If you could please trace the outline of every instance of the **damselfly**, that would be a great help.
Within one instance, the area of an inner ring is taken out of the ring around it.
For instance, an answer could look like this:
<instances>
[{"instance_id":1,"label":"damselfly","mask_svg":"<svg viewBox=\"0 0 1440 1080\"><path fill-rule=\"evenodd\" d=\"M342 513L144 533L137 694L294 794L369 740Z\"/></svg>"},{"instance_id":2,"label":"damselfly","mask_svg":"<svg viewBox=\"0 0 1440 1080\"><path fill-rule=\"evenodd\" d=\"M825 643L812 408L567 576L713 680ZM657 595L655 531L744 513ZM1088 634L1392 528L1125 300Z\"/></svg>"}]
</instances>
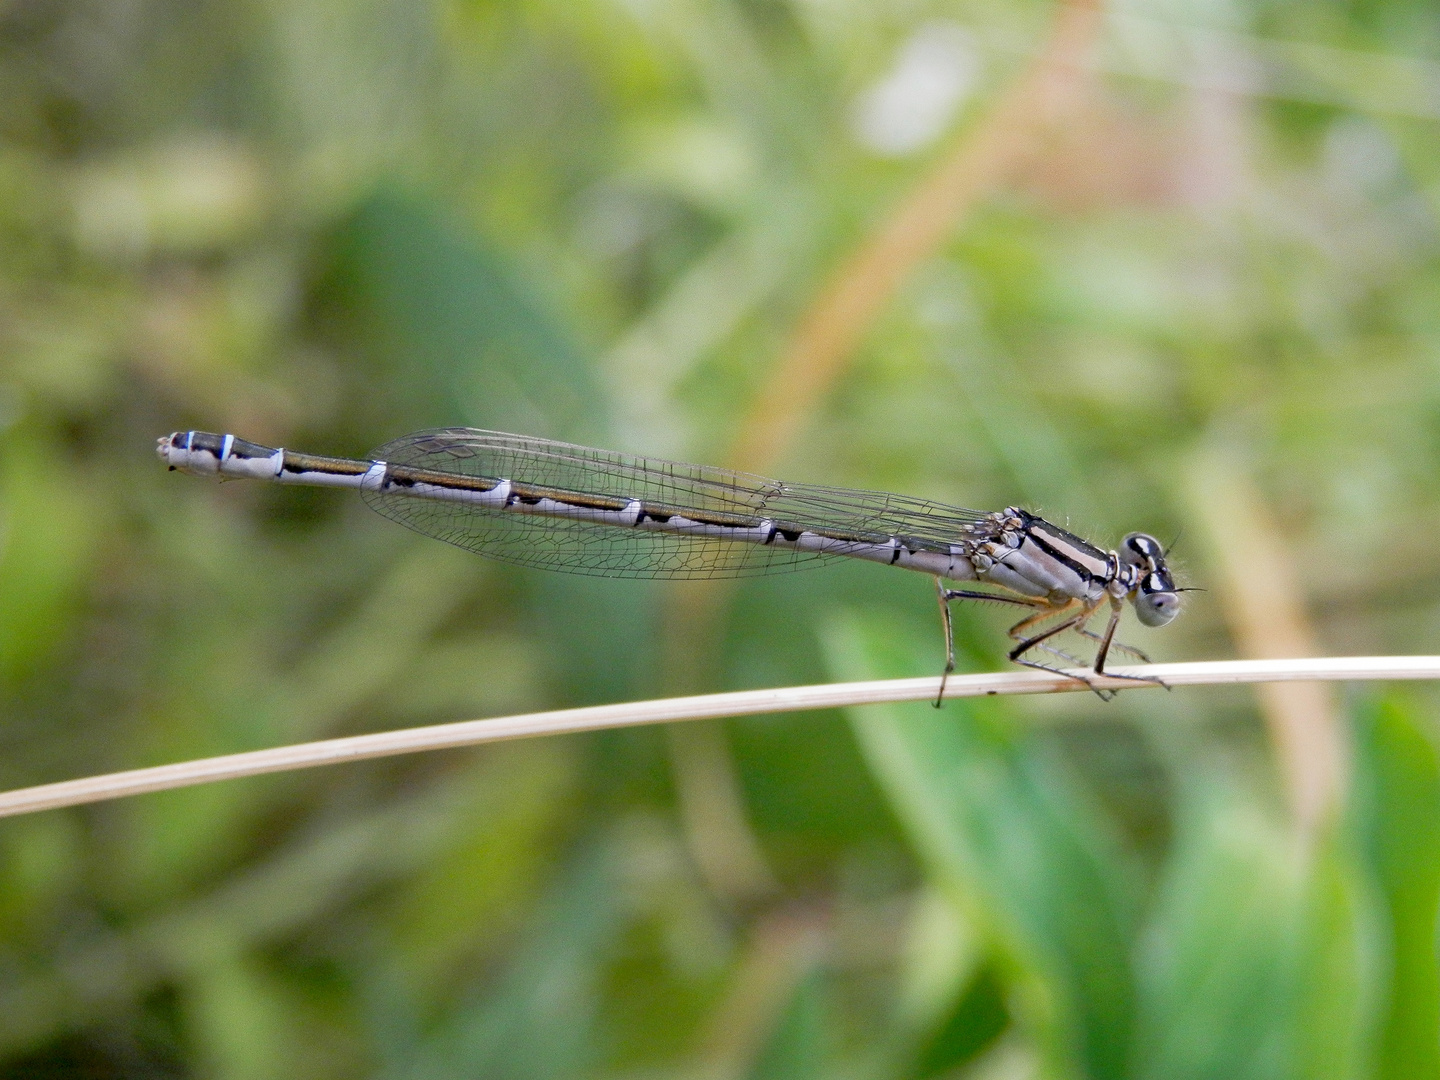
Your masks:
<instances>
[{"instance_id":1,"label":"damselfly","mask_svg":"<svg viewBox=\"0 0 1440 1080\"><path fill-rule=\"evenodd\" d=\"M372 509L418 532L514 564L592 575L641 578L741 577L797 569L836 557L856 558L929 574L935 579L946 638L946 675L956 667L949 604L958 599L989 601L1030 609L1010 630L1010 660L1033 669L1059 670L1030 656L1036 649L1081 664L1054 646L1056 635L1071 630L1098 643L1089 674L1102 675L1112 648L1146 660L1140 651L1113 641L1124 601L1130 600L1141 623L1155 628L1171 622L1181 606L1162 545L1151 535L1131 532L1114 551L1105 551L1019 507L984 513L887 493L787 483L730 470L616 453L541 439L466 428L424 430L387 443L365 461L307 455L203 431L178 432L159 440L158 454L171 468L202 475L357 488ZM1108 621L1100 634L1089 629L1090 620L1108 603ZM946 581L982 583L1001 591L947 587ZM1108 698L1087 674L1066 673ZM1154 677L1119 675L1153 683Z\"/></svg>"}]
</instances>

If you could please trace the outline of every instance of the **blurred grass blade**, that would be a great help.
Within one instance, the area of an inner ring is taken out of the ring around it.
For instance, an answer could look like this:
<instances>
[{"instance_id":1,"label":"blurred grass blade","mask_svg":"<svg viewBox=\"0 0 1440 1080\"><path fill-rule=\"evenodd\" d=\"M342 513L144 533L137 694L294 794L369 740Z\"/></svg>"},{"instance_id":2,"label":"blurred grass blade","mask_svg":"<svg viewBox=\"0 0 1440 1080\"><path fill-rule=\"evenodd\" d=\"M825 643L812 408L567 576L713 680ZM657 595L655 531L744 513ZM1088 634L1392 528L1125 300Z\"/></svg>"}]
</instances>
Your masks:
<instances>
[{"instance_id":1,"label":"blurred grass blade","mask_svg":"<svg viewBox=\"0 0 1440 1080\"><path fill-rule=\"evenodd\" d=\"M1285 1001L1286 938L1298 911L1298 854L1287 848L1285 833L1207 771L1206 790L1183 802L1178 837L1140 958L1142 1013L1139 1076L1161 1078L1260 1076L1278 1064L1284 1020L1275 1014Z\"/></svg>"},{"instance_id":2,"label":"blurred grass blade","mask_svg":"<svg viewBox=\"0 0 1440 1080\"><path fill-rule=\"evenodd\" d=\"M1242 656L1274 659L1323 655L1316 642L1292 545L1233 446L1206 446L1192 459L1189 471L1189 494L1203 528L1230 630ZM1346 748L1335 709L1333 689L1321 683L1260 685L1256 692L1270 732L1295 819L1307 833L1323 828L1336 812L1345 788Z\"/></svg>"},{"instance_id":3,"label":"blurred grass blade","mask_svg":"<svg viewBox=\"0 0 1440 1080\"><path fill-rule=\"evenodd\" d=\"M1377 1080L1440 1075L1440 979L1435 956L1437 913L1440 909L1440 771L1433 737L1403 699L1392 697L1359 712L1354 725L1357 773L1355 818L1388 923L1388 989L1383 1006L1376 1073Z\"/></svg>"},{"instance_id":4,"label":"blurred grass blade","mask_svg":"<svg viewBox=\"0 0 1440 1080\"><path fill-rule=\"evenodd\" d=\"M1293 990L1297 1011L1296 1029L1292 1038L1294 1075L1307 1080L1345 1080L1368 1075L1376 1018L1380 966L1377 962L1376 905L1350 833L1333 825L1320 840L1309 861L1299 928L1301 933Z\"/></svg>"},{"instance_id":5,"label":"blurred grass blade","mask_svg":"<svg viewBox=\"0 0 1440 1080\"><path fill-rule=\"evenodd\" d=\"M856 347L914 268L937 250L981 200L1035 151L1045 135L1078 104L1088 81L1082 69L1100 26L1101 6L1092 0L1066 0L1057 6L1046 45L980 119L960 133L952 147L838 268L801 319L777 366L742 424L725 461L736 468L764 473L785 457L820 400L842 374Z\"/></svg>"},{"instance_id":6,"label":"blurred grass blade","mask_svg":"<svg viewBox=\"0 0 1440 1080\"><path fill-rule=\"evenodd\" d=\"M481 835L502 853L507 846L530 852L524 858L494 858L484 886L446 892L447 915L479 909L489 895L505 898L526 891L534 863L544 858L537 839L553 829L553 817L564 810L573 768L571 757L556 742L551 749L489 755L441 779L344 819L308 826L207 890L197 889L133 926L91 931L65 949L62 962L0 982L0 1056L34 1050L74 1026L96 1025L122 999L151 997L167 981L184 987L214 964L230 964L316 924L331 926L349 902L397 880L408 881L411 891L427 886L427 866L474 866L480 853L468 839ZM407 950L406 963L418 967L425 958L421 949Z\"/></svg>"}]
</instances>

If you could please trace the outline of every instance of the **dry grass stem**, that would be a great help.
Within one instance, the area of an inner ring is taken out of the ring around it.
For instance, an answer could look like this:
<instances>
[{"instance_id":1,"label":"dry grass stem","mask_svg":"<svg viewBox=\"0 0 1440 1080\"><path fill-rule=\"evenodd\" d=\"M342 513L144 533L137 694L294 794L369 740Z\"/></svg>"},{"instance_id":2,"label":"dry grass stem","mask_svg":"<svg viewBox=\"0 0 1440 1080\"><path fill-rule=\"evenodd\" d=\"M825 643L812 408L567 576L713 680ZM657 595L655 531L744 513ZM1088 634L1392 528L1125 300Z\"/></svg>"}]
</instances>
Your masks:
<instances>
[{"instance_id":1,"label":"dry grass stem","mask_svg":"<svg viewBox=\"0 0 1440 1080\"><path fill-rule=\"evenodd\" d=\"M0 793L0 817L16 815L235 778L423 751L463 747L523 738L673 722L933 699L939 687L938 676L744 691L616 704L461 722L325 740L78 779ZM1170 686L1296 682L1440 679L1440 655L1197 662L1114 669L1118 672L1157 676ZM1063 675L1019 670L950 677L946 698L1086 691L1082 683ZM1109 689L1144 689L1151 685L1115 678L1100 678L1095 683Z\"/></svg>"},{"instance_id":2,"label":"dry grass stem","mask_svg":"<svg viewBox=\"0 0 1440 1080\"><path fill-rule=\"evenodd\" d=\"M1218 572L1219 597L1238 652L1254 660L1316 655L1319 651L1291 553L1251 477L1232 455L1219 451L1203 453L1192 465L1191 486L1199 517L1209 536L1208 550ZM1346 784L1346 748L1332 691L1327 686L1309 683L1259 685L1257 693L1295 822L1306 836L1311 835L1338 810Z\"/></svg>"},{"instance_id":3,"label":"dry grass stem","mask_svg":"<svg viewBox=\"0 0 1440 1080\"><path fill-rule=\"evenodd\" d=\"M911 271L939 248L980 201L1040 149L1047 134L1083 100L1090 56L1102 22L1102 8L1095 0L1071 0L1060 5L1048 42L981 119L966 128L954 145L836 271L827 286L806 312L780 361L743 424L726 462L736 468L763 473L775 468L803 427L803 421L839 378L850 355Z\"/></svg>"}]
</instances>

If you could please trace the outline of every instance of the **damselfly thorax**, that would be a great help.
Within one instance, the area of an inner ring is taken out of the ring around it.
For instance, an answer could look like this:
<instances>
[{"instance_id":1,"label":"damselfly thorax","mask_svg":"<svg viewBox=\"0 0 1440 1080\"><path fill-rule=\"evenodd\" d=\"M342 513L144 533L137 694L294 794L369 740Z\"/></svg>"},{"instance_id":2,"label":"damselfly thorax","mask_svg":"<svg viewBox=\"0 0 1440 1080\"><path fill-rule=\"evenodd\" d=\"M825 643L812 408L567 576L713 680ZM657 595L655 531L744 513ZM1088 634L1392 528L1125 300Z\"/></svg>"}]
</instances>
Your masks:
<instances>
[{"instance_id":1,"label":"damselfly thorax","mask_svg":"<svg viewBox=\"0 0 1440 1080\"><path fill-rule=\"evenodd\" d=\"M223 435L188 430L159 439L158 454L171 468L201 475L356 488L375 510L421 533L514 564L592 575L646 578L740 577L798 569L837 557L856 558L928 574L936 580L945 631L947 675L955 666L949 604L958 598L991 601L1031 609L1011 630L1011 661L1043 670L1059 670L1027 656L1037 649L1080 665L1052 641L1068 630L1097 642L1090 673L1101 676L1112 648L1146 660L1140 652L1113 639L1126 600L1145 626L1165 626L1179 611L1179 597L1161 544L1148 534L1130 533L1115 551L1104 550L1017 506L990 514L887 493L787 483L726 469L634 456L529 437L462 428L422 431L385 444L366 461L301 454ZM1102 607L1109 609L1106 625L1098 634L1088 624ZM989 585L996 591L948 587L946 581ZM1085 674L1068 673L1107 697Z\"/></svg>"}]
</instances>

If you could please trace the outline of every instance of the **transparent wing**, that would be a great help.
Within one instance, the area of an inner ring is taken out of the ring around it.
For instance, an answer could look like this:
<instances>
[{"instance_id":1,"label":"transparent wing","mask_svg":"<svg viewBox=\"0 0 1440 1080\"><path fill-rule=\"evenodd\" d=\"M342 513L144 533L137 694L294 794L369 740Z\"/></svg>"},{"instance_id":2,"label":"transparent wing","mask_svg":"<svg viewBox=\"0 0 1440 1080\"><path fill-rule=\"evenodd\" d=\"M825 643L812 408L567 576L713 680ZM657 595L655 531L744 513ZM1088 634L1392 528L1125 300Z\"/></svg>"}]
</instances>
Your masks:
<instances>
[{"instance_id":1,"label":"transparent wing","mask_svg":"<svg viewBox=\"0 0 1440 1080\"><path fill-rule=\"evenodd\" d=\"M464 428L421 431L387 443L372 452L372 459L460 476L503 479L565 493L641 500L647 507L674 513L738 518L753 525L766 518L782 529L803 529L881 544L898 534L912 546L945 550L987 514L885 493L791 484L725 469L628 455L535 438ZM504 562L599 576L659 578L750 576L804 568L837 555L730 540L526 515L387 492L365 491L362 495L374 510L416 531Z\"/></svg>"}]
</instances>

